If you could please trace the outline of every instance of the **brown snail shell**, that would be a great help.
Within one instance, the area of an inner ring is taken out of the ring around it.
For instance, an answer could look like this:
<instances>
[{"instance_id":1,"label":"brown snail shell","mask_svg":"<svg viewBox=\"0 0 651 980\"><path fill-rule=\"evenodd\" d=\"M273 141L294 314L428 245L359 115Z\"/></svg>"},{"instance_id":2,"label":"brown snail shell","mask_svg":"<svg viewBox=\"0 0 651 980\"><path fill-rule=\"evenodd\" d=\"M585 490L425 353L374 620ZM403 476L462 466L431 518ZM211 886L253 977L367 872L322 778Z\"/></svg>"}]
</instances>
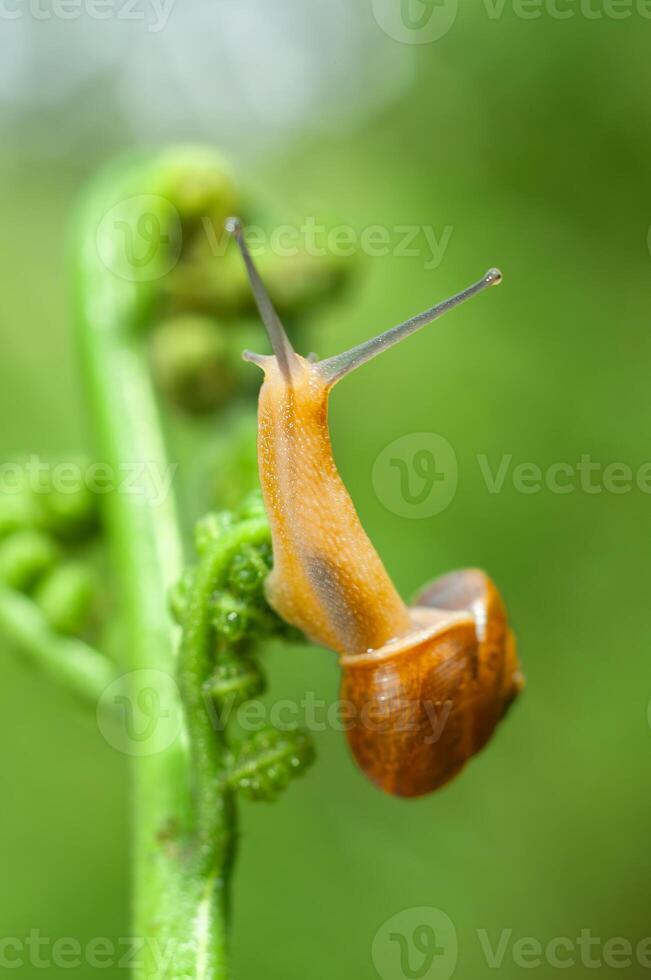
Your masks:
<instances>
[{"instance_id":1,"label":"brown snail shell","mask_svg":"<svg viewBox=\"0 0 651 980\"><path fill-rule=\"evenodd\" d=\"M342 656L342 699L352 705L346 736L355 759L371 780L386 792L408 798L426 794L450 781L487 742L501 718L524 684L517 662L514 637L509 628L503 602L492 580L479 569L453 572L434 581L416 599L411 609L415 632L366 655Z\"/></svg>"}]
</instances>

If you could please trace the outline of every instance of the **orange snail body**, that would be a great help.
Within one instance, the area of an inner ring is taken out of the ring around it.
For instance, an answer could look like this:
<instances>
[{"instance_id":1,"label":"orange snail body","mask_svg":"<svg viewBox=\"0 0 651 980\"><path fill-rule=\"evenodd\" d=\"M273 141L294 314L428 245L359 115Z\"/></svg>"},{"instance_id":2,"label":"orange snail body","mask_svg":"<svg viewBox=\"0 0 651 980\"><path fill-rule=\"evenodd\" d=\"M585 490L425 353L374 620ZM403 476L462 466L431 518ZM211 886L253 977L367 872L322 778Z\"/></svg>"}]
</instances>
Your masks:
<instances>
[{"instance_id":1,"label":"orange snail body","mask_svg":"<svg viewBox=\"0 0 651 980\"><path fill-rule=\"evenodd\" d=\"M423 591L412 607L405 606L364 530L334 462L328 427L328 396L334 384L351 370L470 296L500 280L495 269L459 295L344 354L317 363L295 354L253 265L237 220L228 225L236 236L246 262L254 294L274 350L274 356L244 355L262 367L266 376L260 392L258 453L261 486L272 533L274 567L267 581L267 599L279 614L317 643L340 653L348 741L356 762L374 783L389 793L406 797L424 795L448 782L485 743L522 686L513 640L499 593L484 572L470 570L443 576Z\"/></svg>"}]
</instances>

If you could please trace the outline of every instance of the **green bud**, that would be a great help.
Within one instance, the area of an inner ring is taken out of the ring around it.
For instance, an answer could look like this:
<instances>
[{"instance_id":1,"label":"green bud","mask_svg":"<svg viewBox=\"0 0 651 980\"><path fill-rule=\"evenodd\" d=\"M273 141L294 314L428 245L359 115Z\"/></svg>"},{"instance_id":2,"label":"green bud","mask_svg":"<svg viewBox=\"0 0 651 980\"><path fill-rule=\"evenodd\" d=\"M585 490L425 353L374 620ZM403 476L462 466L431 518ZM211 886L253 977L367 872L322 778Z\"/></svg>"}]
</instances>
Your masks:
<instances>
[{"instance_id":1,"label":"green bud","mask_svg":"<svg viewBox=\"0 0 651 980\"><path fill-rule=\"evenodd\" d=\"M95 578L91 569L83 562L69 562L53 569L39 582L34 594L34 600L39 607L50 626L57 632L74 635L82 632L88 620L95 592Z\"/></svg>"},{"instance_id":2,"label":"green bud","mask_svg":"<svg viewBox=\"0 0 651 980\"><path fill-rule=\"evenodd\" d=\"M269 546L247 546L236 555L231 564L228 576L228 583L234 594L241 597L249 597L261 596L265 579L269 573L271 566Z\"/></svg>"},{"instance_id":3,"label":"green bud","mask_svg":"<svg viewBox=\"0 0 651 980\"><path fill-rule=\"evenodd\" d=\"M256 611L244 601L235 597L228 592L218 592L213 600L212 621L217 636L231 645L238 643L254 630L256 619Z\"/></svg>"},{"instance_id":4,"label":"green bud","mask_svg":"<svg viewBox=\"0 0 651 980\"><path fill-rule=\"evenodd\" d=\"M155 191L166 198L179 212L183 221L209 217L223 221L229 216L239 211L239 192L233 177L226 163L214 150L193 146L182 146L173 148L161 158L157 170L157 184Z\"/></svg>"},{"instance_id":5,"label":"green bud","mask_svg":"<svg viewBox=\"0 0 651 980\"><path fill-rule=\"evenodd\" d=\"M257 640L275 635L280 636L289 641L303 638L294 628L287 625L267 604L262 593L256 597L236 596L229 591L223 591L215 594L213 599L212 623L218 640L227 645L236 645L248 640Z\"/></svg>"},{"instance_id":6,"label":"green bud","mask_svg":"<svg viewBox=\"0 0 651 980\"><path fill-rule=\"evenodd\" d=\"M28 591L36 582L43 575L55 564L58 556L58 550L55 543L48 535L36 530L22 530L14 533L0 542L0 583L21 591Z\"/></svg>"},{"instance_id":7,"label":"green bud","mask_svg":"<svg viewBox=\"0 0 651 980\"><path fill-rule=\"evenodd\" d=\"M229 780L230 784L252 800L273 801L287 787L291 779L303 773L314 760L315 754L311 738L307 732L299 729L280 731L270 727L243 742L233 757L230 768Z\"/></svg>"},{"instance_id":8,"label":"green bud","mask_svg":"<svg viewBox=\"0 0 651 980\"><path fill-rule=\"evenodd\" d=\"M254 308L246 271L236 248L229 241L224 255L216 256L211 253L211 242L205 234L171 273L165 285L169 303L172 309L188 309L230 320L236 317L249 316ZM228 236L222 225L217 236Z\"/></svg>"},{"instance_id":9,"label":"green bud","mask_svg":"<svg viewBox=\"0 0 651 980\"><path fill-rule=\"evenodd\" d=\"M69 492L58 489L52 489L38 498L42 514L42 521L46 529L59 536L66 538L86 537L97 527L98 513L98 500L88 487L82 485Z\"/></svg>"},{"instance_id":10,"label":"green bud","mask_svg":"<svg viewBox=\"0 0 651 980\"><path fill-rule=\"evenodd\" d=\"M275 306L280 313L295 315L314 310L317 306L331 300L347 282L350 277L353 263L350 258L344 258L332 255L314 256L301 252L294 256L280 260L273 255L260 262L261 272Z\"/></svg>"},{"instance_id":11,"label":"green bud","mask_svg":"<svg viewBox=\"0 0 651 980\"><path fill-rule=\"evenodd\" d=\"M14 532L36 524L37 514L33 495L26 491L22 490L15 493L8 493L0 495L0 539Z\"/></svg>"},{"instance_id":12,"label":"green bud","mask_svg":"<svg viewBox=\"0 0 651 980\"><path fill-rule=\"evenodd\" d=\"M175 317L161 323L154 329L151 339L151 357L154 376L161 390L173 403L187 411L199 414L219 408L233 398L237 388L237 372L234 357L223 328L214 320L208 317L194 314L187 314Z\"/></svg>"},{"instance_id":13,"label":"green bud","mask_svg":"<svg viewBox=\"0 0 651 980\"><path fill-rule=\"evenodd\" d=\"M232 656L222 658L208 684L207 689L218 705L228 704L232 708L236 707L241 704L264 693L266 686L265 678L258 664L252 658Z\"/></svg>"}]
</instances>

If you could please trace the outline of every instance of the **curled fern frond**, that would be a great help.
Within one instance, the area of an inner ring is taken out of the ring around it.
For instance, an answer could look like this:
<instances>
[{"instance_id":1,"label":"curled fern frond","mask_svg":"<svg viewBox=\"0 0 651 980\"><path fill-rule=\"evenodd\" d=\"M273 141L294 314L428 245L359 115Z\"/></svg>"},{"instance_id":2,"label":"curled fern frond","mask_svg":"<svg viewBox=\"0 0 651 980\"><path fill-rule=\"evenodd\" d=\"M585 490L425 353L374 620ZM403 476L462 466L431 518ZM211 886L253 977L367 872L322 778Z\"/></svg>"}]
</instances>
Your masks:
<instances>
[{"instance_id":1,"label":"curled fern frond","mask_svg":"<svg viewBox=\"0 0 651 980\"><path fill-rule=\"evenodd\" d=\"M214 673L206 685L206 690L216 703L218 707L227 706L231 708L235 708L244 703L263 694L266 688L266 681L263 673L259 665L253 658L232 655L222 657L216 668Z\"/></svg>"},{"instance_id":2,"label":"curled fern frond","mask_svg":"<svg viewBox=\"0 0 651 980\"><path fill-rule=\"evenodd\" d=\"M292 779L302 774L314 760L315 753L311 737L306 731L299 729L283 731L268 727L243 742L232 756L228 778L230 785L252 800L273 801L286 789Z\"/></svg>"},{"instance_id":3,"label":"curled fern frond","mask_svg":"<svg viewBox=\"0 0 651 980\"><path fill-rule=\"evenodd\" d=\"M267 603L264 592L264 584L273 562L270 538L253 543L244 541L215 585L210 598L210 617L215 637L217 656L222 651L237 647L241 653L261 639L278 636L288 640L300 638L300 634L282 621ZM256 491L249 495L236 511L211 512L200 519L195 526L195 546L200 559L204 559L226 536L248 520L266 519L260 491ZM182 624L196 577L195 569L189 569L170 594L170 605L177 622Z\"/></svg>"}]
</instances>

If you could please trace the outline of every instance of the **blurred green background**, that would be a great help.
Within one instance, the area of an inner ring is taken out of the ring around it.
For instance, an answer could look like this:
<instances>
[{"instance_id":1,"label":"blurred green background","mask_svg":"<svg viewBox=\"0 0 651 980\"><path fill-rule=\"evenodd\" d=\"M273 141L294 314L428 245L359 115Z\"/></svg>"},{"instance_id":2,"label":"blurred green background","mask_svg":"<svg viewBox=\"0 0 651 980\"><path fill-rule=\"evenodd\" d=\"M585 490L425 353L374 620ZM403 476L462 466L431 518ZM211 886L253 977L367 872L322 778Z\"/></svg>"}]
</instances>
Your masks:
<instances>
[{"instance_id":1,"label":"blurred green background","mask_svg":"<svg viewBox=\"0 0 651 980\"><path fill-rule=\"evenodd\" d=\"M275 805L242 804L241 850L235 881L234 976L290 980L377 977L371 954L373 939L387 919L404 909L430 905L446 912L456 927L460 954L455 976L476 979L492 974L476 932L486 930L494 947L504 929L513 930L500 971L508 979L524 973L511 954L516 938L578 937L582 929L635 943L649 934L650 698L648 597L651 578L651 497L639 490L588 493L519 492L508 475L500 492L490 494L477 459L486 456L494 472L505 455L546 468L557 462L625 463L634 471L651 458L648 364L651 357L650 157L651 23L632 7L628 18L541 15L520 17L509 3L492 19L482 3L459 11L448 33L432 43L407 44L382 32L370 2L358 4L358 24L374 53L355 54L341 41L338 86L326 108L317 101L287 127L243 110L222 141L218 125L167 114L155 81L174 69L168 53L191 42L182 24L204 24L211 14L173 9L166 30L147 36L139 22L125 26L144 41L139 98L158 120L158 130L141 131L123 104L106 108L106 92L93 75L60 88L51 102L26 99L19 72L32 66L34 92L49 85L36 49L25 44L11 104L10 63L3 76L4 131L0 193L0 331L0 456L93 449L73 336L65 252L67 228L80 188L112 154L150 137L159 142L195 136L225 148L243 181L292 215L314 201L356 228L415 224L453 232L439 268L426 269L423 255L362 258L356 286L310 321L310 348L331 354L443 298L497 263L505 284L345 380L332 399L332 431L338 462L366 527L405 596L442 571L474 565L487 569L502 588L519 641L528 689L489 746L451 786L431 797L408 803L380 795L353 767L340 732L317 733L318 764ZM92 719L2 648L0 702L3 791L1 848L0 933L5 936L92 937L128 936L128 762L102 740ZM460 480L452 504L436 516L410 520L386 510L372 485L373 463L386 445L405 434L429 431L444 435L456 452ZM300 700L307 690L329 701L337 697L338 669L332 653L303 648L269 653L272 695ZM88 61L83 38L63 21L53 41L32 24L32 42L49 52L53 80L61 41L80 66ZM384 99L344 112L363 81L358 59L375 58L369 85L393 87ZM316 21L288 21L295 52L310 50L323 4L303 2ZM646 976L640 963L623 969L602 965L599 975ZM262 45L266 28L252 4L248 30ZM199 68L191 82L208 107L212 90ZM243 55L253 89L265 86L261 67ZM25 30L27 15L2 23L7 38ZM91 22L89 37L99 46L103 24ZM577 947L572 975L588 973ZM222 108L229 105L229 87L213 93ZM40 977L42 971L27 965L16 975ZM104 70L119 73L118 55Z\"/></svg>"}]
</instances>

